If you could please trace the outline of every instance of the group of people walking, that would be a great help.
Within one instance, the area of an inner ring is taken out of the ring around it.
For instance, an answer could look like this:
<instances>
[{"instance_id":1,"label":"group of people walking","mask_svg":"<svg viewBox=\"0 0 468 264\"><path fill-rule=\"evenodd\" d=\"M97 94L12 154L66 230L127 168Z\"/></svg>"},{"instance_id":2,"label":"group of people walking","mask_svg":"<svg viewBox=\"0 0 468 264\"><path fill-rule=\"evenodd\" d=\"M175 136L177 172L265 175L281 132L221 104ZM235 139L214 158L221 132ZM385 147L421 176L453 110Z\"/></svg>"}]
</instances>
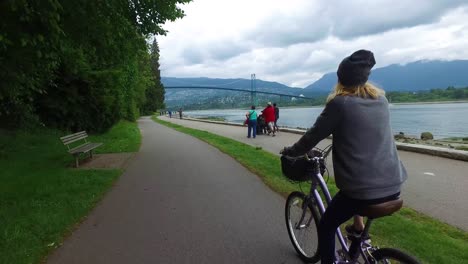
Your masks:
<instances>
[{"instance_id":1,"label":"group of people walking","mask_svg":"<svg viewBox=\"0 0 468 264\"><path fill-rule=\"evenodd\" d=\"M164 115L168 115L170 119L171 118L173 114L177 114L178 113L180 119L182 119L183 115L183 111L181 107L178 111L165 110L161 110L159 114L160 114L160 116Z\"/></svg>"},{"instance_id":2,"label":"group of people walking","mask_svg":"<svg viewBox=\"0 0 468 264\"><path fill-rule=\"evenodd\" d=\"M262 114L258 115L256 111L256 107L253 105L250 110L246 114L246 119L245 123L248 127L248 131L247 138L252 138L250 137L256 138L257 134L264 133L268 133L268 135L272 134L273 138L279 130L277 124L279 117L279 109L275 103L268 102L266 107L262 110Z\"/></svg>"}]
</instances>

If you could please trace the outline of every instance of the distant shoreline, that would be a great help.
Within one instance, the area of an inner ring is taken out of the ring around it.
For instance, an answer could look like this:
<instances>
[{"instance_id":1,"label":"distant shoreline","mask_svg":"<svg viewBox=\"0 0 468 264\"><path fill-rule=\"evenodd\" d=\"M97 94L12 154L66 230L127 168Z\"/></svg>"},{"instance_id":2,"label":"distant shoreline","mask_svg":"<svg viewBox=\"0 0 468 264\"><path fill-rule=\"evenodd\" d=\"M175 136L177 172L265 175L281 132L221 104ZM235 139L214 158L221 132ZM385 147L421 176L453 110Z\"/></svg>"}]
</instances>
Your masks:
<instances>
[{"instance_id":1,"label":"distant shoreline","mask_svg":"<svg viewBox=\"0 0 468 264\"><path fill-rule=\"evenodd\" d=\"M418 102L407 102L393 103L389 102L389 104L394 105L413 105L434 104L449 104L464 103L468 103L468 100L461 100L457 101L438 101ZM283 106L283 107L279 104L278 103L278 107L283 109L296 108L322 108L326 105L305 106L304 105L300 106ZM203 111L224 110L250 110L250 106L245 108L236 108L216 109L211 109L191 110L186 110L187 112L196 111ZM261 109L262 109L263 106L257 106L257 111Z\"/></svg>"},{"instance_id":2,"label":"distant shoreline","mask_svg":"<svg viewBox=\"0 0 468 264\"><path fill-rule=\"evenodd\" d=\"M444 104L461 103L468 103L468 100L461 100L457 101L438 101L420 102L407 102L395 103L391 103L389 104L396 105L412 105L429 104Z\"/></svg>"},{"instance_id":3,"label":"distant shoreline","mask_svg":"<svg viewBox=\"0 0 468 264\"><path fill-rule=\"evenodd\" d=\"M437 101L417 102L405 102L393 103L389 102L389 104L394 105L413 105L432 104L449 104L464 103L468 103L468 100L458 100L454 101ZM324 105L312 106L286 106L281 108L283 108L287 109L288 108L321 108L325 106L325 103Z\"/></svg>"}]
</instances>

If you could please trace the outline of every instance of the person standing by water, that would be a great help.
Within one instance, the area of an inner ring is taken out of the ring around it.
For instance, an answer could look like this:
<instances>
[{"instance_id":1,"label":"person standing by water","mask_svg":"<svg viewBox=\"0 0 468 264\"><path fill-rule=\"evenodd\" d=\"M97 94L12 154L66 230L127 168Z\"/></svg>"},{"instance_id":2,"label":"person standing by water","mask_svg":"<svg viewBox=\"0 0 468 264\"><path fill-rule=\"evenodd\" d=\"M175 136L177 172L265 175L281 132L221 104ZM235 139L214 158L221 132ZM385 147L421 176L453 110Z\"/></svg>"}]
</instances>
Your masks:
<instances>
[{"instance_id":1,"label":"person standing by water","mask_svg":"<svg viewBox=\"0 0 468 264\"><path fill-rule=\"evenodd\" d=\"M307 152L329 135L333 134L333 164L335 175L335 181L339 191L334 197L320 220L318 228L318 244L322 264L334 264L335 252L335 232L340 225L354 216L354 224L346 227L347 232L359 234L364 230L363 218L357 215L359 211L369 205L377 204L398 199L402 185L407 178L407 173L399 158L392 132L390 125L390 116L388 102L384 95L384 91L367 82L371 69L376 63L373 53L366 50L359 50L342 60L337 70L338 82L333 92L329 95L325 108L317 119L314 125L302 136L300 140L290 147L286 147L281 153L288 156L300 156Z\"/></svg>"},{"instance_id":2,"label":"person standing by water","mask_svg":"<svg viewBox=\"0 0 468 264\"><path fill-rule=\"evenodd\" d=\"M274 110L275 114L275 118L274 127L275 132L278 132L279 130L278 125L277 127L277 122L279 118L279 108L278 108L276 103L273 103Z\"/></svg>"},{"instance_id":3,"label":"person standing by water","mask_svg":"<svg viewBox=\"0 0 468 264\"><path fill-rule=\"evenodd\" d=\"M269 132L268 131L269 136L272 131L273 135L271 136L275 136L274 121L275 123L275 112L271 102L268 102L267 107L262 111L265 118L265 121L267 124Z\"/></svg>"},{"instance_id":4,"label":"person standing by water","mask_svg":"<svg viewBox=\"0 0 468 264\"><path fill-rule=\"evenodd\" d=\"M181 107L179 110L179 115L180 119L182 119L182 115L183 111Z\"/></svg>"},{"instance_id":5,"label":"person standing by water","mask_svg":"<svg viewBox=\"0 0 468 264\"><path fill-rule=\"evenodd\" d=\"M257 113L255 110L255 106L252 105L250 110L246 113L246 116L248 120L248 133L247 138L251 138L252 135L254 139L255 137L256 139L257 125ZM253 129L253 133L251 133L252 131Z\"/></svg>"}]
</instances>

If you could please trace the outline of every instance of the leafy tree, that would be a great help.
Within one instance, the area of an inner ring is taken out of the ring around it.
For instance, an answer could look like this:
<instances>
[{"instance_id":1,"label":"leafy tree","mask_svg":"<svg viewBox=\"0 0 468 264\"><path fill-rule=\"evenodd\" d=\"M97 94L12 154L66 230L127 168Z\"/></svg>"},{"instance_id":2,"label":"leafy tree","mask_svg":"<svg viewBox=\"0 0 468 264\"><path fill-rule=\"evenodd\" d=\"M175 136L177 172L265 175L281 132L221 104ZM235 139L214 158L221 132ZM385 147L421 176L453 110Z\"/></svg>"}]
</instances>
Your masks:
<instances>
[{"instance_id":1,"label":"leafy tree","mask_svg":"<svg viewBox=\"0 0 468 264\"><path fill-rule=\"evenodd\" d=\"M164 1L144 0L130 0L126 1L110 0L42 0L38 1L16 0L0 1L0 72L0 127L18 127L35 120L42 122L46 125L71 130L105 130L121 118L132 120L136 119L145 103L145 97L152 97L152 92L145 92L151 87L154 91L160 107L164 99L164 91L155 85L156 79L148 50L146 38L167 33L161 26L167 21L183 17L183 11L176 5L190 2L187 0L168 0Z\"/></svg>"},{"instance_id":2,"label":"leafy tree","mask_svg":"<svg viewBox=\"0 0 468 264\"><path fill-rule=\"evenodd\" d=\"M388 92L386 95L389 101L397 103L398 102L423 102L438 101L459 100L466 99L468 94L468 87L460 88L449 87L445 89L433 89L429 91L409 92Z\"/></svg>"},{"instance_id":3,"label":"leafy tree","mask_svg":"<svg viewBox=\"0 0 468 264\"><path fill-rule=\"evenodd\" d=\"M467 95L466 91L462 89L456 89L454 92L453 97L456 99L463 99L467 97L466 95Z\"/></svg>"},{"instance_id":4,"label":"leafy tree","mask_svg":"<svg viewBox=\"0 0 468 264\"><path fill-rule=\"evenodd\" d=\"M13 126L24 122L32 117L29 113L33 111L31 104L36 94L43 93L46 85L58 64L58 51L60 40L64 35L60 25L61 19L59 14L62 10L61 4L56 0L35 1L17 0L15 1L0 1L0 53L0 125L5 126Z\"/></svg>"}]
</instances>

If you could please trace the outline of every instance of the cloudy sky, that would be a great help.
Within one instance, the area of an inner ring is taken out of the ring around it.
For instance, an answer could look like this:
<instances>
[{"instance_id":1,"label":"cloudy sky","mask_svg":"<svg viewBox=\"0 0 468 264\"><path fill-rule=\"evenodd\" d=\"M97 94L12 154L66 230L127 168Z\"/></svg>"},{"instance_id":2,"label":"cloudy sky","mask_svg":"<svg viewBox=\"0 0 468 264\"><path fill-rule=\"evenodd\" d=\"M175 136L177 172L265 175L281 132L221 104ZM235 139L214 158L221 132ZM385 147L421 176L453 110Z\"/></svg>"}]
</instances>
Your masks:
<instances>
[{"instance_id":1,"label":"cloudy sky","mask_svg":"<svg viewBox=\"0 0 468 264\"><path fill-rule=\"evenodd\" d=\"M383 67L394 63L403 64L419 60L441 59L445 60L468 59L468 0L327 0L195 0L191 3L183 6L186 16L182 19L165 24L164 28L170 32L165 36L159 36L161 72L162 76L171 77L250 78L250 73L255 73L258 79L275 81L296 87L304 87L312 83L326 73L335 70L342 59L356 50L364 48L374 52L377 61L376 68Z\"/></svg>"}]
</instances>

